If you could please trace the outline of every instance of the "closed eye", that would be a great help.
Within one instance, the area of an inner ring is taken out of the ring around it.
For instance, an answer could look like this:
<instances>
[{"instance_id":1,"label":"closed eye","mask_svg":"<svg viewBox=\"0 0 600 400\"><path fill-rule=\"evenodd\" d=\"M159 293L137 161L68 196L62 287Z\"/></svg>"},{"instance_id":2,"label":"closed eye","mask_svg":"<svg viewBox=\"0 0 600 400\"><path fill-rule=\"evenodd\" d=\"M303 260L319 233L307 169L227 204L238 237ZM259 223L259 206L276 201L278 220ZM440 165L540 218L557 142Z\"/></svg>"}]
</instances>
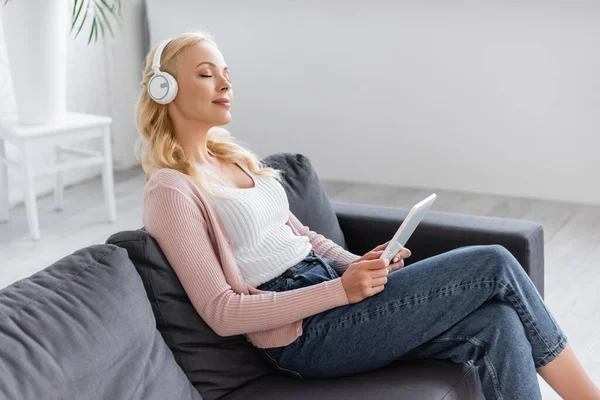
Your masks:
<instances>
[{"instance_id":1,"label":"closed eye","mask_svg":"<svg viewBox=\"0 0 600 400\"><path fill-rule=\"evenodd\" d=\"M212 75L205 75L201 74L200 76L206 78L212 77ZM232 81L228 78L226 78L228 82L232 83L230 82Z\"/></svg>"}]
</instances>

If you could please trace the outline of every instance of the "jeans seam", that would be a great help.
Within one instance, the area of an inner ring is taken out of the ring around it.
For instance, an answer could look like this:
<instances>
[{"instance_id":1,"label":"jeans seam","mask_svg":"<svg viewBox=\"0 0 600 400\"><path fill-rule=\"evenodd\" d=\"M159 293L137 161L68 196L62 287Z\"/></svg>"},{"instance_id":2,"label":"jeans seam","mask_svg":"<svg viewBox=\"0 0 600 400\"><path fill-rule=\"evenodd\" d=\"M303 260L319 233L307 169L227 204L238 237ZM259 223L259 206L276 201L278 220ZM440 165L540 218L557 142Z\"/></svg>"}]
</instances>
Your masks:
<instances>
[{"instance_id":1,"label":"jeans seam","mask_svg":"<svg viewBox=\"0 0 600 400\"><path fill-rule=\"evenodd\" d=\"M410 301L400 302L402 300L393 300L388 302L383 305L376 308L365 315L369 317L387 309L391 306L395 309L399 308L405 305L413 303L422 300L428 300L440 296L444 292L449 292L448 288L458 288L475 284L493 283L497 283L497 281L481 280L483 281L472 281L457 285L448 285L438 290L433 294L414 298ZM329 324L311 328L304 332L303 336L308 337L314 332L319 330L324 327L336 327L361 314L359 313L355 313Z\"/></svg>"},{"instance_id":2,"label":"jeans seam","mask_svg":"<svg viewBox=\"0 0 600 400\"><path fill-rule=\"evenodd\" d=\"M482 347L485 351L483 358L483 360L487 367L490 372L490 375L492 378L494 389L498 400L504 400L500 389L500 385L497 373L487 354L487 349L484 342L481 341L475 337L462 337L442 336L427 341L432 343L439 342L446 342L451 341L468 342L472 344L477 347Z\"/></svg>"},{"instance_id":3,"label":"jeans seam","mask_svg":"<svg viewBox=\"0 0 600 400\"><path fill-rule=\"evenodd\" d=\"M514 298L515 303L517 303L522 313L526 315L531 325L533 326L534 330L546 347L549 352L553 348L549 345L544 337L540 332L537 325L534 321L531 315L530 315L519 301L518 296L516 296L516 292L514 290L511 286L499 281L499 283L507 287L509 292L509 298ZM516 311L519 312L519 310Z\"/></svg>"},{"instance_id":4,"label":"jeans seam","mask_svg":"<svg viewBox=\"0 0 600 400\"><path fill-rule=\"evenodd\" d=\"M539 292L537 288L527 273L513 255L511 254L513 261L515 261L519 271L525 272L525 277L524 281L526 281L529 286L537 295L542 304L542 307L546 313L546 314L552 322L553 318L551 314ZM537 326L530 317L530 320L536 329L536 331L548 349L550 349L550 347L539 332L537 332ZM543 227L541 225L536 231L531 234L530 237L534 235L539 230L543 231ZM558 328L559 332L563 332L562 331L559 326Z\"/></svg>"},{"instance_id":5,"label":"jeans seam","mask_svg":"<svg viewBox=\"0 0 600 400\"><path fill-rule=\"evenodd\" d=\"M487 368L491 371L490 375L494 377L494 390L498 399L496 400L503 400L503 397L500 390L498 386L499 384L497 376L495 369L488 356L484 354L484 363L489 367Z\"/></svg>"},{"instance_id":6,"label":"jeans seam","mask_svg":"<svg viewBox=\"0 0 600 400\"><path fill-rule=\"evenodd\" d=\"M262 350L263 353L275 364L276 368L280 370L281 371L285 371L291 373L295 375L301 379L305 378L299 373L295 371L281 366L277 361L277 360L270 356L266 350Z\"/></svg>"},{"instance_id":7,"label":"jeans seam","mask_svg":"<svg viewBox=\"0 0 600 400\"><path fill-rule=\"evenodd\" d=\"M561 336L561 338L556 346L545 356L540 360L536 362L535 363L535 368L538 369L548 364L550 362L547 360L557 357L560 353L565 347L567 343L567 339L563 336Z\"/></svg>"},{"instance_id":8,"label":"jeans seam","mask_svg":"<svg viewBox=\"0 0 600 400\"><path fill-rule=\"evenodd\" d=\"M394 304L400 300L393 300L367 313L366 316L369 317L387 309L391 306L395 309L397 309L405 305L421 300L428 300L437 297L444 292L451 292L447 289L451 288L456 289L465 286L470 286L474 284L481 284L488 283L499 284L507 289L509 298L514 297L519 309L523 310L523 307L519 301L512 287L499 280L482 280L478 281L472 281L457 285L448 285L437 291L433 294L415 298L411 301L406 301L402 303ZM539 331L537 326L528 312L522 310L533 327L536 333L546 347L548 351L552 351L552 347L547 343L543 336ZM328 325L326 327L334 328L358 316L361 313L355 313ZM305 337L311 337L314 331L319 331L322 327L320 326L315 328L309 329L304 333Z\"/></svg>"}]
</instances>

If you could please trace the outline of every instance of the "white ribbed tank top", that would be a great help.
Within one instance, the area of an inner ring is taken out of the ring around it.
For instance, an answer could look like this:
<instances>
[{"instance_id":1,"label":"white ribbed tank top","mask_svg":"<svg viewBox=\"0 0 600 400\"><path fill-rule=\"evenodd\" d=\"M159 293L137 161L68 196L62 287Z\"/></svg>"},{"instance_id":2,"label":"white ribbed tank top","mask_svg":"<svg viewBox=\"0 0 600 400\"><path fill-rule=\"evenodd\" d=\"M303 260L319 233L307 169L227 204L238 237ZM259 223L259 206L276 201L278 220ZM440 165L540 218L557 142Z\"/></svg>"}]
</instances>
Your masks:
<instances>
[{"instance_id":1,"label":"white ribbed tank top","mask_svg":"<svg viewBox=\"0 0 600 400\"><path fill-rule=\"evenodd\" d=\"M296 236L286 222L289 217L289 203L283 186L274 178L255 175L244 165L237 163L254 180L254 187L241 189L220 185L210 182L211 187L216 191L220 191L232 197L231 199L220 199L208 196L210 200L217 210L232 240L234 248L234 253L238 266L246 282L255 287L280 275L286 270L304 259L312 248L308 236Z\"/></svg>"}]
</instances>

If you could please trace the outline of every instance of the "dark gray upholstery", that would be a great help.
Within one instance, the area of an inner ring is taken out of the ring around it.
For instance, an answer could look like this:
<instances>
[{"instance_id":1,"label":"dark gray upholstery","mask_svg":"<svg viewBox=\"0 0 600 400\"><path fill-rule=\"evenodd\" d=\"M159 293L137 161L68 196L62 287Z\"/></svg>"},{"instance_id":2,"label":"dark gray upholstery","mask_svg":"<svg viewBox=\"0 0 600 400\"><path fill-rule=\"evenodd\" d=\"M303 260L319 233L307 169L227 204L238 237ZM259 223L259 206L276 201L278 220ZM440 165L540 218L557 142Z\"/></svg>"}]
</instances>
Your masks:
<instances>
[{"instance_id":1,"label":"dark gray upholstery","mask_svg":"<svg viewBox=\"0 0 600 400\"><path fill-rule=\"evenodd\" d=\"M286 376L267 376L223 398L223 400L243 400L250 399L273 400L372 400L483 400L477 368L466 364L458 365L439 360L419 360L408 362L396 362L382 368L359 375L347 377L321 380L301 380Z\"/></svg>"},{"instance_id":2,"label":"dark gray upholstery","mask_svg":"<svg viewBox=\"0 0 600 400\"><path fill-rule=\"evenodd\" d=\"M216 334L203 320L192 305L179 280L156 241L143 228L132 231L123 231L110 236L107 242L123 247L128 253L141 277L156 318L157 327L174 355L176 360L192 383L205 400L217 399L230 392L272 371L262 356L243 335L222 337Z\"/></svg>"},{"instance_id":3,"label":"dark gray upholstery","mask_svg":"<svg viewBox=\"0 0 600 400\"><path fill-rule=\"evenodd\" d=\"M206 325L195 311L155 240L142 229L115 233L104 245L94 245L78 251L38 273L0 291L0 398L89 399L200 399L198 392L206 399L238 400L245 399L403 399L460 400L483 399L477 368L469 364L454 364L445 360L398 361L380 369L363 374L334 379L298 380L269 369L243 336L219 337ZM289 153L278 153L267 157L271 165L284 170L284 184L292 212L306 225L360 255L389 240L407 213L408 209L335 202L329 203L315 172L305 156ZM462 246L474 244L502 244L519 260L539 290L543 294L543 228L535 222L453 214L429 211L407 244L412 252L407 264Z\"/></svg>"},{"instance_id":4,"label":"dark gray upholstery","mask_svg":"<svg viewBox=\"0 0 600 400\"><path fill-rule=\"evenodd\" d=\"M63 258L38 273L16 282L0 291L0 400L45 399L51 400L110 399L162 400L166 399L201 400L200 396L175 361L172 354L155 327L155 319L141 281L125 250L114 245L92 245Z\"/></svg>"}]
</instances>

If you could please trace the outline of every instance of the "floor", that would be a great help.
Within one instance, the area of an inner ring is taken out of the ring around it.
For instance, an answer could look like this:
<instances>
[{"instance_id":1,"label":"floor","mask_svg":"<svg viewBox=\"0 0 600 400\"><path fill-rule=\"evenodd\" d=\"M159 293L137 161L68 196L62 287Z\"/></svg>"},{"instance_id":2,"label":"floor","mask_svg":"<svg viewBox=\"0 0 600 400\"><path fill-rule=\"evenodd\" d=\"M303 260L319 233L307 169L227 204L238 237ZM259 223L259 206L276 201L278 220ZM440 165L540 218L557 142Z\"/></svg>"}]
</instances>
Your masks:
<instances>
[{"instance_id":1,"label":"floor","mask_svg":"<svg viewBox=\"0 0 600 400\"><path fill-rule=\"evenodd\" d=\"M427 190L335 181L322 181L331 200L374 204L407 208L435 192L438 196L431 210L531 220L543 224L545 233L545 299L549 309L563 329L582 364L595 383L600 387L600 296L598 289L600 282L600 206L595 206L538 200L533 200L432 189ZM38 201L41 235L40 241L29 240L24 207L20 205L10 210L10 222L0 225L0 288L32 274L80 248L97 243L103 243L113 232L141 228L141 208L145 179L141 167L115 173L115 188L118 218L116 222L109 223L102 195L100 177L65 189L64 211L55 212L52 195L41 197ZM549 386L539 377L544 399L560 399Z\"/></svg>"}]
</instances>

